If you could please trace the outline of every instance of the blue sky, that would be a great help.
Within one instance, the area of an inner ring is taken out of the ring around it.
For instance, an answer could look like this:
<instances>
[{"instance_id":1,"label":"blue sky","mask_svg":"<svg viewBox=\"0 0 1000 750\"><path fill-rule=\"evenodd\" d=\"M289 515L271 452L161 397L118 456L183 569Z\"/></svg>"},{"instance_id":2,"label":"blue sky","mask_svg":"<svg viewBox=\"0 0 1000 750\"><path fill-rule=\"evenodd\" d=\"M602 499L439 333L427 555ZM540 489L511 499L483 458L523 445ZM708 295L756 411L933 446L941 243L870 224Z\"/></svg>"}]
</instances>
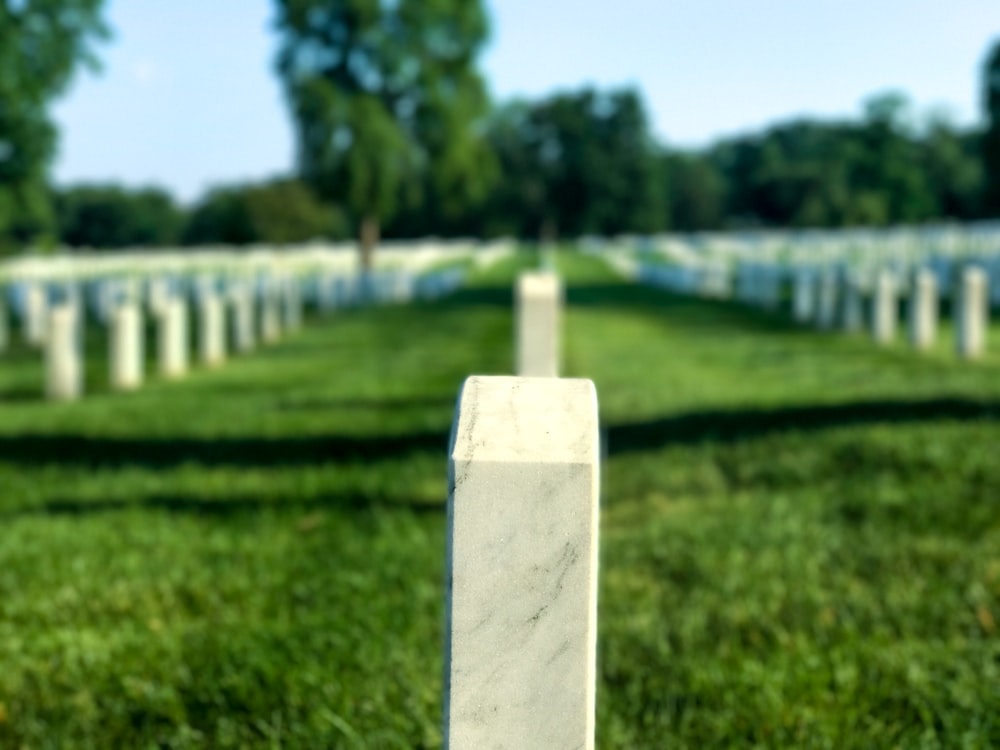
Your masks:
<instances>
[{"instance_id":1,"label":"blue sky","mask_svg":"<svg viewBox=\"0 0 1000 750\"><path fill-rule=\"evenodd\" d=\"M689 147L797 115L856 116L865 97L890 88L906 91L920 112L943 108L961 125L979 120L980 68L989 44L1000 37L1000 7L995 0L496 0L487 1L493 20L493 37L482 64L495 97L534 96L587 84L603 86L633 85L643 92L656 134L667 143ZM116 36L100 50L104 72L81 74L54 110L63 135L54 174L59 183L114 180L131 185L158 184L191 201L209 186L289 172L295 146L273 65L276 41L271 30L272 0L109 0L108 17Z\"/></svg>"}]
</instances>

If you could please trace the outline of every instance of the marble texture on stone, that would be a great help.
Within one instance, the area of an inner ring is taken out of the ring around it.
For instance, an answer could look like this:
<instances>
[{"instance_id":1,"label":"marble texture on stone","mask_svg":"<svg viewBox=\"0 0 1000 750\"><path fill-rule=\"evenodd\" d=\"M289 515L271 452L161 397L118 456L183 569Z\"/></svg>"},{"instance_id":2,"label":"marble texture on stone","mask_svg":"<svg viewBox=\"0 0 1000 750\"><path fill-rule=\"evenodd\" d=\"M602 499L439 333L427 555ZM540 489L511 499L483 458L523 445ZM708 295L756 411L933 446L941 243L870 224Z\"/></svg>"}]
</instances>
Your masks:
<instances>
[{"instance_id":1,"label":"marble texture on stone","mask_svg":"<svg viewBox=\"0 0 1000 750\"><path fill-rule=\"evenodd\" d=\"M920 269L914 275L909 299L908 314L909 340L912 347L919 351L927 350L934 345L938 327L939 307L936 276L928 269Z\"/></svg>"},{"instance_id":2,"label":"marble texture on stone","mask_svg":"<svg viewBox=\"0 0 1000 750\"><path fill-rule=\"evenodd\" d=\"M124 302L110 310L110 360L109 364L110 380L112 389L122 391L138 388L143 382L144 366L143 325L141 308L133 302Z\"/></svg>"},{"instance_id":3,"label":"marble texture on stone","mask_svg":"<svg viewBox=\"0 0 1000 750\"><path fill-rule=\"evenodd\" d=\"M896 284L893 274L887 270L882 270L876 275L872 303L872 335L876 343L884 345L892 342L895 338L898 319L898 308Z\"/></svg>"},{"instance_id":4,"label":"marble texture on stone","mask_svg":"<svg viewBox=\"0 0 1000 750\"><path fill-rule=\"evenodd\" d=\"M563 290L561 280L555 273L531 271L522 273L517 280L515 299L516 311L516 374L527 377L558 377L560 369L561 349L561 310L563 302Z\"/></svg>"},{"instance_id":5,"label":"marble texture on stone","mask_svg":"<svg viewBox=\"0 0 1000 750\"><path fill-rule=\"evenodd\" d=\"M593 748L596 666L599 462L598 410L592 381L554 378L470 377L463 386L453 427L449 469L447 627L445 662L445 746L446 750Z\"/></svg>"},{"instance_id":6,"label":"marble texture on stone","mask_svg":"<svg viewBox=\"0 0 1000 750\"><path fill-rule=\"evenodd\" d=\"M984 353L989 314L989 300L987 275L983 269L975 267L964 268L961 274L957 298L956 329L956 346L958 355L964 359L977 359Z\"/></svg>"},{"instance_id":7,"label":"marble texture on stone","mask_svg":"<svg viewBox=\"0 0 1000 750\"><path fill-rule=\"evenodd\" d=\"M82 394L83 376L81 349L78 336L77 311L74 305L64 303L49 308L47 312L48 328L45 335L46 369L46 394L48 399L60 401L77 400Z\"/></svg>"}]
</instances>

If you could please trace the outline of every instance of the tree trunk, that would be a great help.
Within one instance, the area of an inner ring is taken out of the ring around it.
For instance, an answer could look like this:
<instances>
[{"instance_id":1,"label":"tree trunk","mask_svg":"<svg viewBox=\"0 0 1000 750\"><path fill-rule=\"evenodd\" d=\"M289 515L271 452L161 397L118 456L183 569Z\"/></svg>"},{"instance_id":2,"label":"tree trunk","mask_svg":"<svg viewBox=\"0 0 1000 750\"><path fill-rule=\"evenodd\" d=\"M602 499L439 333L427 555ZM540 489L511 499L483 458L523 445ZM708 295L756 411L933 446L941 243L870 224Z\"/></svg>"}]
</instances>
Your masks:
<instances>
[{"instance_id":1,"label":"tree trunk","mask_svg":"<svg viewBox=\"0 0 1000 750\"><path fill-rule=\"evenodd\" d=\"M361 269L363 274L369 274L373 267L375 250L379 242L380 236L380 227L378 219L369 215L362 220L360 231L360 239Z\"/></svg>"}]
</instances>

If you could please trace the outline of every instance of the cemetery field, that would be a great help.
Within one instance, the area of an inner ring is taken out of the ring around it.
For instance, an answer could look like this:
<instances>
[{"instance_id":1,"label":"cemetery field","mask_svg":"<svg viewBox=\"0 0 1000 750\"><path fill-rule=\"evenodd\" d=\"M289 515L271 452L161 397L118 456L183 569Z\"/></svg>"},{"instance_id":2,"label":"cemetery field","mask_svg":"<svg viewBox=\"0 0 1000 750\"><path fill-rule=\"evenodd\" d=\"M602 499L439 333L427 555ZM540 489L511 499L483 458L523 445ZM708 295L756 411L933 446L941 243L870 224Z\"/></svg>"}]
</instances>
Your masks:
<instances>
[{"instance_id":1,"label":"cemetery field","mask_svg":"<svg viewBox=\"0 0 1000 750\"><path fill-rule=\"evenodd\" d=\"M431 748L440 746L447 442L457 389L467 374L508 374L512 368L512 281L523 257L503 262L449 299L410 306L341 311L266 349L173 383L156 379L134 395L107 393L103 342L90 332L87 399L66 405L42 402L39 358L18 347L0 360L0 748L213 747ZM972 364L957 361L945 334L933 353L914 355L903 342L879 350L866 337L798 330L786 318L724 303L687 299L620 281L594 258L564 251L558 261L567 283L565 372L597 382L604 438L599 617L598 748L721 747L991 747L1000 739L1000 355ZM990 345L1000 352L1000 328L993 328Z\"/></svg>"}]
</instances>

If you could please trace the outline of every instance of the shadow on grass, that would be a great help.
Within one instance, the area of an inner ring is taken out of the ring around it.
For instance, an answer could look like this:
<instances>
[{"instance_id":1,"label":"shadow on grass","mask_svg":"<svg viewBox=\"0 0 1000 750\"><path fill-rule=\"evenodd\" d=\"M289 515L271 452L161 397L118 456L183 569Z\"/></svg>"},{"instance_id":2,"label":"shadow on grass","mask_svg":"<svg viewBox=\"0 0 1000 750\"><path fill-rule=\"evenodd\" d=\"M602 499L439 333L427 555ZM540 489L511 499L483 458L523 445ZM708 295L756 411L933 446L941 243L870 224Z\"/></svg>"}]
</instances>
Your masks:
<instances>
[{"instance_id":1,"label":"shadow on grass","mask_svg":"<svg viewBox=\"0 0 1000 750\"><path fill-rule=\"evenodd\" d=\"M90 501L75 499L54 498L36 506L14 509L0 513L0 518L35 516L84 516L138 509L152 509L172 513L224 518L270 510L283 513L309 513L322 510L356 512L391 510L404 510L415 513L435 515L445 513L445 502L429 503L424 499L401 498L378 495L341 494L309 499L283 500L267 499L250 496L239 496L216 499L174 494L155 494L147 497L111 498L98 501Z\"/></svg>"},{"instance_id":2,"label":"shadow on grass","mask_svg":"<svg viewBox=\"0 0 1000 750\"><path fill-rule=\"evenodd\" d=\"M370 463L422 452L445 455L448 444L448 432L427 431L400 435L374 436L325 435L305 437L144 438L111 438L64 434L42 435L7 435L0 437L0 462L27 465L61 464L100 467L140 466L157 469L181 465L256 467L303 466L353 462Z\"/></svg>"},{"instance_id":3,"label":"shadow on grass","mask_svg":"<svg viewBox=\"0 0 1000 750\"><path fill-rule=\"evenodd\" d=\"M445 457L449 441L448 431L427 431L381 436L322 435L305 437L230 437L214 439L185 437L156 439L98 438L82 435L0 435L0 463L29 465L67 464L98 467L141 466L158 469L181 465L263 467L302 466L344 463L371 463L421 453ZM711 442L732 443L787 431L819 431L836 427L886 423L994 420L1000 418L1000 403L958 398L940 398L925 400L884 400L762 409L743 409L681 413L633 423L611 424L605 428L608 456L669 446Z\"/></svg>"},{"instance_id":4,"label":"shadow on grass","mask_svg":"<svg viewBox=\"0 0 1000 750\"><path fill-rule=\"evenodd\" d=\"M894 424L937 421L960 421L997 420L1000 416L1000 403L959 398L940 398L925 400L880 400L818 405L793 406L774 409L749 409L691 412L640 422L610 425L606 430L609 456L670 446L710 442L733 443L775 433L791 431L818 431L840 427L887 423Z\"/></svg>"}]
</instances>

